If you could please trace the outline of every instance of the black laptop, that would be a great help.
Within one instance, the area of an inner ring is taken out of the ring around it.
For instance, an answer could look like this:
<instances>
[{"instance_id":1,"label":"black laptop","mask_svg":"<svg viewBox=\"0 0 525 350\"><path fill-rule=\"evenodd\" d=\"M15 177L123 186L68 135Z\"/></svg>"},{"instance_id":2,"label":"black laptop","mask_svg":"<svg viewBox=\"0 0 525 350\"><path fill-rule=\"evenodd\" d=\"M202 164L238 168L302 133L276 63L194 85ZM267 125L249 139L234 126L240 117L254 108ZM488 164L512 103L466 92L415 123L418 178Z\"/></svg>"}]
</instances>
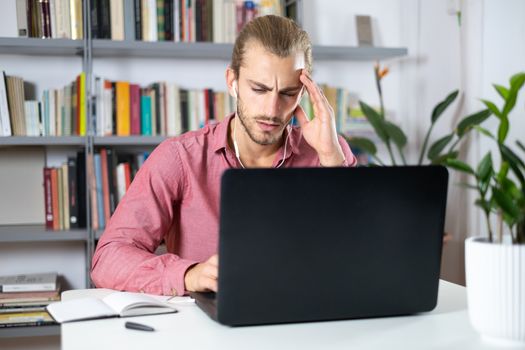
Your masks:
<instances>
[{"instance_id":1,"label":"black laptop","mask_svg":"<svg viewBox=\"0 0 525 350\"><path fill-rule=\"evenodd\" d=\"M438 165L421 167L315 168L265 169L229 169L223 174L221 186L218 293L192 293L198 306L217 322L233 326L403 315L431 311L437 302L448 179L447 169Z\"/></svg>"}]
</instances>

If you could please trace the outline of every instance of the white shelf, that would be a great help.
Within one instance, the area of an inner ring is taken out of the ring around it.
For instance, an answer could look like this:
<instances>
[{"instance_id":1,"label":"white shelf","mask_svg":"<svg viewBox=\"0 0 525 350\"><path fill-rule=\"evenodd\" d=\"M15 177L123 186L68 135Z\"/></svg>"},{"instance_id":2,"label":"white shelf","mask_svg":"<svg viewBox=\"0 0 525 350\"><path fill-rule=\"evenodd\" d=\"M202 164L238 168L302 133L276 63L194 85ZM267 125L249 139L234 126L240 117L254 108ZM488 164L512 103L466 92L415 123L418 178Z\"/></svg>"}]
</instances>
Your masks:
<instances>
[{"instance_id":1,"label":"white shelf","mask_svg":"<svg viewBox=\"0 0 525 350\"><path fill-rule=\"evenodd\" d=\"M0 338L8 338L27 337L50 336L60 336L60 325L43 325L41 326L24 326L14 327L0 328Z\"/></svg>"},{"instance_id":2,"label":"white shelf","mask_svg":"<svg viewBox=\"0 0 525 350\"><path fill-rule=\"evenodd\" d=\"M98 136L94 138L94 145L97 146L134 146L138 145L143 146L156 146L169 137L165 136L110 136L100 137Z\"/></svg>"},{"instance_id":3,"label":"white shelf","mask_svg":"<svg viewBox=\"0 0 525 350\"><path fill-rule=\"evenodd\" d=\"M0 146L68 146L73 145L84 146L87 138L80 136L6 136L0 136Z\"/></svg>"},{"instance_id":4,"label":"white shelf","mask_svg":"<svg viewBox=\"0 0 525 350\"><path fill-rule=\"evenodd\" d=\"M16 54L27 55L50 56L76 56L81 57L83 53L83 40L57 39L25 38L4 38L0 38L0 54Z\"/></svg>"},{"instance_id":5,"label":"white shelf","mask_svg":"<svg viewBox=\"0 0 525 350\"><path fill-rule=\"evenodd\" d=\"M76 229L59 231L47 230L44 225L0 225L0 243L13 242L50 242L71 241L86 241L88 236L86 229Z\"/></svg>"}]
</instances>

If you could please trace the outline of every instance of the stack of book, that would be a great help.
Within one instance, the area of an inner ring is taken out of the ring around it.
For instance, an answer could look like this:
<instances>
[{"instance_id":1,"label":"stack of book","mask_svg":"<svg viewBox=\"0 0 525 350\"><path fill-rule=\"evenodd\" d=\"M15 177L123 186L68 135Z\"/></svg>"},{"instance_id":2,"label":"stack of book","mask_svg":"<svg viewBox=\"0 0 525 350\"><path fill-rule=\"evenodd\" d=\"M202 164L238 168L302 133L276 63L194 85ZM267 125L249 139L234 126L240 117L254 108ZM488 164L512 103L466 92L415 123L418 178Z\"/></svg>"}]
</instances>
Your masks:
<instances>
[{"instance_id":1,"label":"stack of book","mask_svg":"<svg viewBox=\"0 0 525 350\"><path fill-rule=\"evenodd\" d=\"M7 76L4 71L0 71L0 136L58 136L75 135L86 136L86 130L85 73L80 73L72 83L61 89L44 90L41 101L33 100L32 91L32 86L19 77Z\"/></svg>"},{"instance_id":2,"label":"stack of book","mask_svg":"<svg viewBox=\"0 0 525 350\"><path fill-rule=\"evenodd\" d=\"M162 82L156 82L144 87L125 81L111 81L96 77L94 85L95 92L94 107L96 135L101 136L108 136L115 135L119 136L140 135L154 136L159 135L175 136L191 130L196 130L208 123L221 121L225 115L234 110L234 100L225 92L216 92L211 89L197 90L192 90L181 88L174 83Z\"/></svg>"},{"instance_id":3,"label":"stack of book","mask_svg":"<svg viewBox=\"0 0 525 350\"><path fill-rule=\"evenodd\" d=\"M8 327L27 326L35 326L56 324L53 319L46 310L46 306L53 302L60 300L60 286L56 272L45 273L29 274L10 276L0 276L0 328Z\"/></svg>"}]
</instances>

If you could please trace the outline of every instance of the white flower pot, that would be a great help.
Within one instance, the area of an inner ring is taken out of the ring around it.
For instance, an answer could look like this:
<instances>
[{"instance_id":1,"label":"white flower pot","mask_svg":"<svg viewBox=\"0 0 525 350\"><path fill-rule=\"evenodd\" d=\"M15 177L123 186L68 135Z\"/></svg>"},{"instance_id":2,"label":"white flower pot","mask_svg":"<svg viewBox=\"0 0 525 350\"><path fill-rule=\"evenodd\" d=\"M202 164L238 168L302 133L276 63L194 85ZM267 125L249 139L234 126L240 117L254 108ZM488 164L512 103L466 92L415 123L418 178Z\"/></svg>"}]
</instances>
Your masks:
<instances>
[{"instance_id":1,"label":"white flower pot","mask_svg":"<svg viewBox=\"0 0 525 350\"><path fill-rule=\"evenodd\" d=\"M498 244L492 243L478 237L473 237L466 240L465 249L465 259L468 308L470 320L474 328L487 340L492 342L525 345L525 245Z\"/></svg>"}]
</instances>

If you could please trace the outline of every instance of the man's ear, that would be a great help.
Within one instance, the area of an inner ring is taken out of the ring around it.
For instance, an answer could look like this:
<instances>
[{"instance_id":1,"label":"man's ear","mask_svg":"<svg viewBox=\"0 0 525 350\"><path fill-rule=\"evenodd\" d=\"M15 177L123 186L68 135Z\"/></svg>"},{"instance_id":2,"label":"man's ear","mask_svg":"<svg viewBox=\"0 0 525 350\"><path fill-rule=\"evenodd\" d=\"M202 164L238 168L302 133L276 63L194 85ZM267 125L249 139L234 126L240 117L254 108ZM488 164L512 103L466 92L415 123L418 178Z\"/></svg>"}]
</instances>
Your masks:
<instances>
[{"instance_id":1,"label":"man's ear","mask_svg":"<svg viewBox=\"0 0 525 350\"><path fill-rule=\"evenodd\" d=\"M237 98L237 91L238 87L237 87L235 74L233 70L229 66L226 71L226 81L229 93L231 97Z\"/></svg>"}]
</instances>

